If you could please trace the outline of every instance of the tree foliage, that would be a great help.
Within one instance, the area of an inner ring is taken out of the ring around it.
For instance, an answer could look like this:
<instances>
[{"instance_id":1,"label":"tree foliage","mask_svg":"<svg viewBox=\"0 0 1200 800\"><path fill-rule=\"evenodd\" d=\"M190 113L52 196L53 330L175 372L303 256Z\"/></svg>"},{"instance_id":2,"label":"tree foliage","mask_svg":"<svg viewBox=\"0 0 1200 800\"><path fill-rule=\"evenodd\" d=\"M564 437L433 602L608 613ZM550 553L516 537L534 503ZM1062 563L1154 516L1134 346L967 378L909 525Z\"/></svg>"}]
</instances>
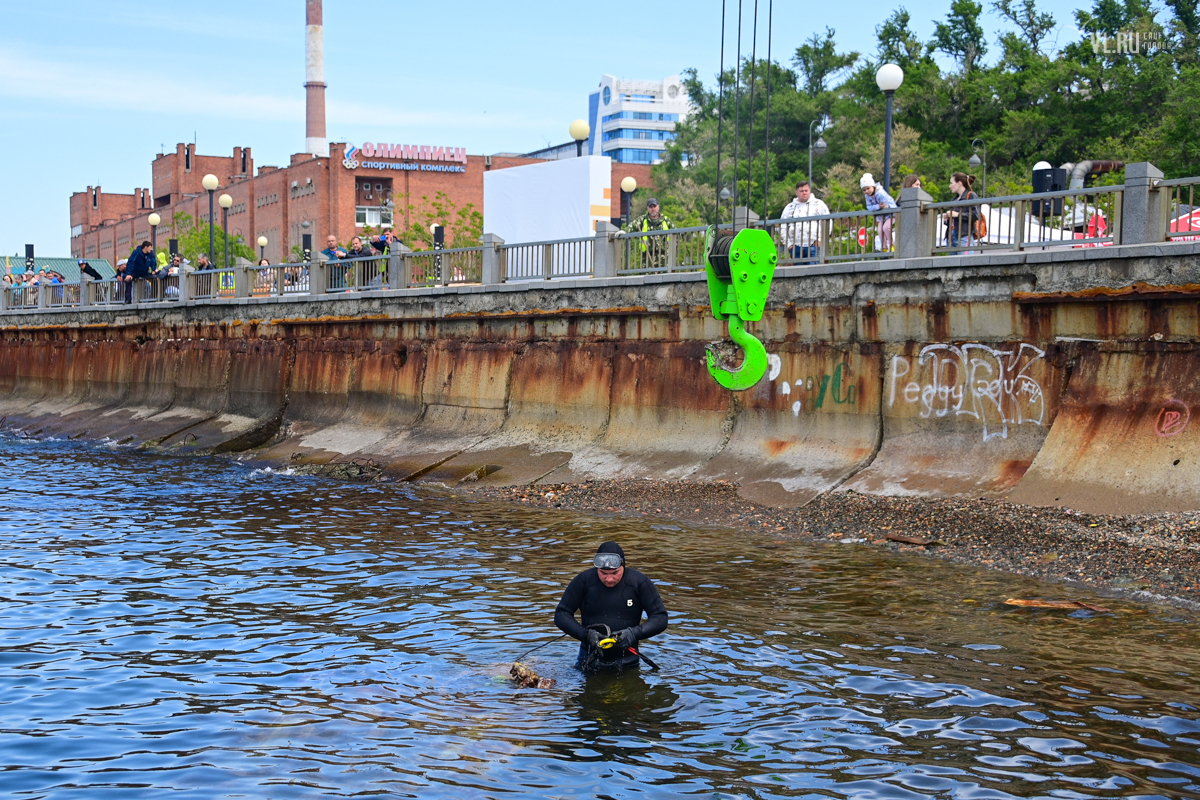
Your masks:
<instances>
[{"instance_id":1,"label":"tree foliage","mask_svg":"<svg viewBox=\"0 0 1200 800\"><path fill-rule=\"evenodd\" d=\"M716 218L722 185L736 192L736 203L777 216L808 169L810 123L829 145L826 153L813 159L815 190L837 211L863 206L857 178L865 171L882 180L884 101L873 76L883 62L901 64L906 76L895 97L891 186L913 172L936 199L948 199L949 175L968 169L972 141L979 138L986 153L988 195L1029 190L1033 163L1043 160L1056 164L1093 159L1153 162L1171 178L1200 174L1200 59L1197 52L1198 0L1168 0L1164 11L1143 0L1097 0L1074 15L1084 38L1059 42L1064 30L1032 0L992 0L989 14L974 0L952 0L932 39L923 43L910 27L910 14L900 6L876 30L877 48L873 54L839 53L832 28L799 44L789 69L777 63L743 63L740 76L731 68L707 85L693 69L685 72L684 84L695 113L677 126L676 138L654 170L655 193L676 225L699 224ZM1119 34L1138 33L1143 46L1138 53L1105 51L1105 38ZM933 56L939 51L953 58L953 67L943 70ZM766 84L770 81L770 132L766 130ZM985 31L985 24L1002 21L1012 30ZM989 41L996 43L994 62L985 62ZM734 130L735 105L740 102L740 130ZM728 218L732 200L720 212Z\"/></svg>"},{"instance_id":2,"label":"tree foliage","mask_svg":"<svg viewBox=\"0 0 1200 800\"><path fill-rule=\"evenodd\" d=\"M194 265L199 254L207 253L212 263L218 267L224 267L225 249L225 231L218 225L213 230L214 252L209 252L209 223L185 213L175 213L173 217L174 236L177 240L179 253ZM251 246L245 243L240 234L229 237L229 266L233 265L239 257L253 262L257 262L257 254Z\"/></svg>"}]
</instances>

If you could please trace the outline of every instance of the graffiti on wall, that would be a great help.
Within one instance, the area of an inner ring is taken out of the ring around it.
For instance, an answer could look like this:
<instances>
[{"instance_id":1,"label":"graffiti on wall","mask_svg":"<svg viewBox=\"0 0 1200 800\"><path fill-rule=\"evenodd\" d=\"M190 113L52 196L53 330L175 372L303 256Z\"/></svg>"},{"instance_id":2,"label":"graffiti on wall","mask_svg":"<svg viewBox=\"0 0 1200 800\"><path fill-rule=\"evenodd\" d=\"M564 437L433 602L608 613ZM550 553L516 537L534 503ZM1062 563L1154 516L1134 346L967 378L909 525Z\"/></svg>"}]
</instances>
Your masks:
<instances>
[{"instance_id":1,"label":"graffiti on wall","mask_svg":"<svg viewBox=\"0 0 1200 800\"><path fill-rule=\"evenodd\" d=\"M1034 365L1044 357L1044 351L1027 343L998 348L972 343L958 345L938 343L924 346L916 357L897 355L892 358L885 387L888 407L916 405L922 418L971 417L981 423L983 440L1008 437L1010 426L1024 424L1042 425L1047 407L1043 390L1037 379L1030 374Z\"/></svg>"},{"instance_id":2,"label":"graffiti on wall","mask_svg":"<svg viewBox=\"0 0 1200 800\"><path fill-rule=\"evenodd\" d=\"M1157 435L1163 438L1169 438L1183 432L1190 422L1190 409L1185 403L1173 399L1167 401L1163 406L1156 419L1155 428Z\"/></svg>"},{"instance_id":3,"label":"graffiti on wall","mask_svg":"<svg viewBox=\"0 0 1200 800\"><path fill-rule=\"evenodd\" d=\"M779 395L791 398L791 410L796 417L803 411L813 412L822 408L829 404L838 405L853 405L857 402L859 387L852 379L850 365L844 362L836 365L831 373L815 374L791 382L784 380L778 384L776 390ZM782 360L777 354L768 354L768 381L778 381L782 368Z\"/></svg>"}]
</instances>

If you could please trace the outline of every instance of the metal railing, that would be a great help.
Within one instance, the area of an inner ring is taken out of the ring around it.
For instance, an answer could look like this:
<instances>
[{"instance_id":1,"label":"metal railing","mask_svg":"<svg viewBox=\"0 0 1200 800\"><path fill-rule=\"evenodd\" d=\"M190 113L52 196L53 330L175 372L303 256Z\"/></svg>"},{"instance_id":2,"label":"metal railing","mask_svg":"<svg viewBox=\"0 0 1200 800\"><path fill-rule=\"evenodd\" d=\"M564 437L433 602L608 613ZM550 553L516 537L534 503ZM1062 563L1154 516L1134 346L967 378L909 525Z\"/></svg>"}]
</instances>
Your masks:
<instances>
[{"instance_id":1,"label":"metal railing","mask_svg":"<svg viewBox=\"0 0 1200 800\"><path fill-rule=\"evenodd\" d=\"M1169 241L1184 241L1200 239L1200 209L1196 205L1200 177L1190 177L1181 179L1163 180L1158 183L1158 190L1167 192L1167 209L1165 238Z\"/></svg>"},{"instance_id":2,"label":"metal railing","mask_svg":"<svg viewBox=\"0 0 1200 800\"><path fill-rule=\"evenodd\" d=\"M924 204L923 212L934 216L929 225L933 254L974 253L986 251L1018 251L1035 248L1105 246L1120 242L1120 222L1124 187L1116 186Z\"/></svg>"},{"instance_id":3,"label":"metal railing","mask_svg":"<svg viewBox=\"0 0 1200 800\"><path fill-rule=\"evenodd\" d=\"M485 246L419 251L398 247L390 254L258 267L249 265L191 272L183 276L141 279L132 284L114 279L77 283L5 284L0 287L0 312L17 313L80 307L112 307L132 303L209 302L351 293L453 285L702 271L706 228L699 226L662 231L618 232L605 224L595 236L536 242L504 243L496 236L484 235ZM1143 175L1122 186L939 202L921 201L922 193L906 195L900 209L844 212L812 217L751 220L750 225L770 232L782 266L845 261L927 257L933 255L1200 240L1199 177L1170 180L1145 180Z\"/></svg>"},{"instance_id":4,"label":"metal railing","mask_svg":"<svg viewBox=\"0 0 1200 800\"><path fill-rule=\"evenodd\" d=\"M890 258L894 256L899 208L872 212L864 210L806 217L769 220L763 223L775 242L780 266L824 263L838 261Z\"/></svg>"},{"instance_id":5,"label":"metal railing","mask_svg":"<svg viewBox=\"0 0 1200 800\"><path fill-rule=\"evenodd\" d=\"M407 285L416 287L472 283L480 283L482 279L482 268L484 247L470 247L423 251L411 251L403 255L407 264Z\"/></svg>"},{"instance_id":6,"label":"metal railing","mask_svg":"<svg viewBox=\"0 0 1200 800\"><path fill-rule=\"evenodd\" d=\"M247 267L246 268L247 295L253 297L268 297L310 293L309 277L310 271L308 263L289 263L285 264ZM236 292L237 277L235 273L235 294Z\"/></svg>"},{"instance_id":7,"label":"metal railing","mask_svg":"<svg viewBox=\"0 0 1200 800\"><path fill-rule=\"evenodd\" d=\"M699 271L705 268L705 238L706 226L699 226L658 231L620 233L615 236L616 254L616 273L621 275Z\"/></svg>"},{"instance_id":8,"label":"metal railing","mask_svg":"<svg viewBox=\"0 0 1200 800\"><path fill-rule=\"evenodd\" d=\"M236 268L224 268L211 270L195 271L188 276L191 290L189 295L192 299L205 300L232 298L236 296Z\"/></svg>"},{"instance_id":9,"label":"metal railing","mask_svg":"<svg viewBox=\"0 0 1200 800\"><path fill-rule=\"evenodd\" d=\"M126 283L113 278L100 281L89 281L86 286L88 305L103 307L124 304L126 292ZM132 289L130 291L132 298Z\"/></svg>"},{"instance_id":10,"label":"metal railing","mask_svg":"<svg viewBox=\"0 0 1200 800\"><path fill-rule=\"evenodd\" d=\"M381 255L333 259L326 262L326 281L325 292L336 293L351 291L375 291L388 288L388 257Z\"/></svg>"},{"instance_id":11,"label":"metal railing","mask_svg":"<svg viewBox=\"0 0 1200 800\"><path fill-rule=\"evenodd\" d=\"M593 272L595 236L562 240L500 245L499 250L501 281L544 279L591 276Z\"/></svg>"}]
</instances>

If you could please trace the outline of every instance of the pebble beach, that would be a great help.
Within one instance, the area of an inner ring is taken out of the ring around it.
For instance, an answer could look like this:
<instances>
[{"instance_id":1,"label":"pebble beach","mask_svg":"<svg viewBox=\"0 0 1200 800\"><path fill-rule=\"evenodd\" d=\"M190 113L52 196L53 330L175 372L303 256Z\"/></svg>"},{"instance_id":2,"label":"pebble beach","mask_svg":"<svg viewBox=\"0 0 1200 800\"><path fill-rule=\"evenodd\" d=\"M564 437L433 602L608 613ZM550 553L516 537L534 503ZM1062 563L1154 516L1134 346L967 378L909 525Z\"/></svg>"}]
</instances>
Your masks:
<instances>
[{"instance_id":1,"label":"pebble beach","mask_svg":"<svg viewBox=\"0 0 1200 800\"><path fill-rule=\"evenodd\" d=\"M865 546L919 552L927 556L1017 573L1057 582L1200 610L1200 512L1123 516L1090 515L1068 509L1024 506L993 499L886 497L846 492L827 493L801 508L784 509L757 505L738 496L736 483L691 483L645 480L609 480L571 484L467 489L469 495L535 506L632 517L665 519L748 531L771 532L781 539L806 538L843 546Z\"/></svg>"}]
</instances>

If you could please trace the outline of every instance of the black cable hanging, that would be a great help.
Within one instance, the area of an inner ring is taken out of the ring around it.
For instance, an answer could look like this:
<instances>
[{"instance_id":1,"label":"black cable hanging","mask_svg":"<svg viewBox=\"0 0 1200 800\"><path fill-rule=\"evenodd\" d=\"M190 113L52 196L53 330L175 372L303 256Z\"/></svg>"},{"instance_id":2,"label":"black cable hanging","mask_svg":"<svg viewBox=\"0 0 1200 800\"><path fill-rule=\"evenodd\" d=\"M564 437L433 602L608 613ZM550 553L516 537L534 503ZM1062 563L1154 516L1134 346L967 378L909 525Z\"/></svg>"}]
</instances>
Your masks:
<instances>
[{"instance_id":1,"label":"black cable hanging","mask_svg":"<svg viewBox=\"0 0 1200 800\"><path fill-rule=\"evenodd\" d=\"M753 141L753 132L755 108L754 100L756 77L757 14L758 6L758 0L754 0L754 8L752 26L752 47L750 80L749 105L747 171L747 208L749 209L752 205Z\"/></svg>"},{"instance_id":2,"label":"black cable hanging","mask_svg":"<svg viewBox=\"0 0 1200 800\"><path fill-rule=\"evenodd\" d=\"M769 219L769 163L770 141L769 135L770 121L771 67L772 67L771 56L772 27L773 19L773 0L768 0L768 39L767 48L766 107L764 141L764 205L763 218L764 222Z\"/></svg>"},{"instance_id":3,"label":"black cable hanging","mask_svg":"<svg viewBox=\"0 0 1200 800\"><path fill-rule=\"evenodd\" d=\"M721 187L721 171L720 166L723 120L724 70L724 56L726 9L726 2L722 0L720 62L718 77L719 84L718 121L718 136L716 162L716 224L720 225L720 214L721 200L720 195Z\"/></svg>"},{"instance_id":4,"label":"black cable hanging","mask_svg":"<svg viewBox=\"0 0 1200 800\"><path fill-rule=\"evenodd\" d=\"M739 0L738 5L737 45L736 52L735 86L735 135L733 161L734 159L732 205L735 215L738 201L738 158L740 146L740 94L741 42L742 4L743 0Z\"/></svg>"}]
</instances>

